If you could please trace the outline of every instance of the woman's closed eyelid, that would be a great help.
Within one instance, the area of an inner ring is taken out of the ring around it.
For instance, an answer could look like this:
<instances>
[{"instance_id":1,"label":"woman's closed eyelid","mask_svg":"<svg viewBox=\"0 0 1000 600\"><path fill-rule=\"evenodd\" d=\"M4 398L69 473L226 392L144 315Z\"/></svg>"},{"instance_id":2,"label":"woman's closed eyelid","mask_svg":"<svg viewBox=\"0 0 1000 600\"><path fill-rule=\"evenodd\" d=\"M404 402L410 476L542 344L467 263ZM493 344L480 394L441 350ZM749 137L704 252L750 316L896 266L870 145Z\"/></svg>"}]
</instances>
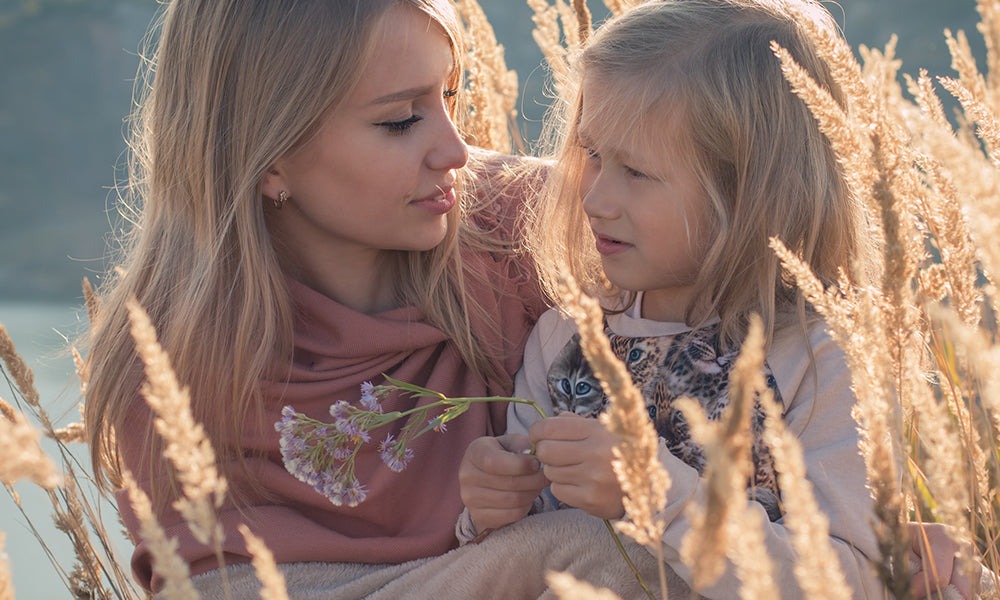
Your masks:
<instances>
[{"instance_id":1,"label":"woman's closed eyelid","mask_svg":"<svg viewBox=\"0 0 1000 600\"><path fill-rule=\"evenodd\" d=\"M408 118L396 121L386 121L375 123L375 125L386 129L393 134L400 134L404 133L408 130L415 124L423 119L422 116L414 114L409 117Z\"/></svg>"}]
</instances>

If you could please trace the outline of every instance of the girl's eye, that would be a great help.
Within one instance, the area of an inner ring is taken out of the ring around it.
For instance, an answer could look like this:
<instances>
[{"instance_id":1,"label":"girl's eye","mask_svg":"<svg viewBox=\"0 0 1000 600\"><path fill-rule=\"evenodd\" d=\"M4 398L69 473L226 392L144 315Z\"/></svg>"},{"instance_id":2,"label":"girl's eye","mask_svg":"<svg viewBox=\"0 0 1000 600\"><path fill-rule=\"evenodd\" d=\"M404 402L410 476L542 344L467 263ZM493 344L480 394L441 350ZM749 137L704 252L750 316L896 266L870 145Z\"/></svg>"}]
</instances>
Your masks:
<instances>
[{"instance_id":1,"label":"girl's eye","mask_svg":"<svg viewBox=\"0 0 1000 600\"><path fill-rule=\"evenodd\" d=\"M392 134L403 134L415 124L424 118L418 115L417 115L413 115L406 119L398 121L388 121L376 123L377 126L385 128Z\"/></svg>"},{"instance_id":2,"label":"girl's eye","mask_svg":"<svg viewBox=\"0 0 1000 600\"><path fill-rule=\"evenodd\" d=\"M595 150L591 148L584 146L583 148L586 153L589 160L598 161L598 163L601 159L600 154Z\"/></svg>"},{"instance_id":3,"label":"girl's eye","mask_svg":"<svg viewBox=\"0 0 1000 600\"><path fill-rule=\"evenodd\" d=\"M644 179L649 177L646 174L640 171L634 169L626 165L624 168L627 175L631 177L639 179Z\"/></svg>"},{"instance_id":4,"label":"girl's eye","mask_svg":"<svg viewBox=\"0 0 1000 600\"><path fill-rule=\"evenodd\" d=\"M443 91L443 98L448 99L455 97L458 93L458 88L450 88Z\"/></svg>"}]
</instances>

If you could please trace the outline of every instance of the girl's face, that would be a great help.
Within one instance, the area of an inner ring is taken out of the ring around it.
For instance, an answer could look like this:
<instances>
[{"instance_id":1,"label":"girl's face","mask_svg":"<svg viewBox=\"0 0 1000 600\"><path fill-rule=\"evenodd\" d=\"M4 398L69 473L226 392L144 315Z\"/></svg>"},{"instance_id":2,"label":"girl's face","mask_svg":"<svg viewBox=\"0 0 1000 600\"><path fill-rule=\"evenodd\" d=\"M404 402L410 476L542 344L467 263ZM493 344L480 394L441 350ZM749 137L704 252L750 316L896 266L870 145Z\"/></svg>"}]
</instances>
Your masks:
<instances>
[{"instance_id":1,"label":"girl's face","mask_svg":"<svg viewBox=\"0 0 1000 600\"><path fill-rule=\"evenodd\" d=\"M378 30L374 53L358 85L342 104L327 116L317 134L294 154L278 160L261 183L264 195L275 200L283 190L289 198L281 210L270 213L270 226L278 250L286 261L305 271L321 273L345 264L369 265L385 250L425 251L441 243L447 231L446 214L455 208L455 170L466 164L468 153L451 120L446 98L454 93L446 87L453 68L453 55L448 37L440 26L414 7L401 5L389 10Z\"/></svg>"},{"instance_id":2,"label":"girl's face","mask_svg":"<svg viewBox=\"0 0 1000 600\"><path fill-rule=\"evenodd\" d=\"M631 136L616 136L613 140L607 124L620 115L606 115L586 98L609 98L608 94L621 94L620 87L603 85L598 77L585 77L583 84L583 103L578 132L579 142L589 154L580 186L584 211L588 217L607 278L620 289L645 292L642 309L642 317L665 321L681 321L693 298L692 291L711 233L707 196L681 153L687 145L678 119L645 118L650 121L640 128L646 136L657 136L657 143L651 144Z\"/></svg>"}]
</instances>

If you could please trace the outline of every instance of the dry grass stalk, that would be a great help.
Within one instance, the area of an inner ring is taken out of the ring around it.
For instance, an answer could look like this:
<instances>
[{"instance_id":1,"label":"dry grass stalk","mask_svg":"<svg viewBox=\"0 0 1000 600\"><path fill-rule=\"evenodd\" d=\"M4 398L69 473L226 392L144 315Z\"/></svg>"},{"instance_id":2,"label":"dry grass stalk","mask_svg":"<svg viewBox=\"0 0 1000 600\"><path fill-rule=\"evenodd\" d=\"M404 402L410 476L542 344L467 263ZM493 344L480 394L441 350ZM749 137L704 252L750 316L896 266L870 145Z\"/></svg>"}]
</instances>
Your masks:
<instances>
[{"instance_id":1,"label":"dry grass stalk","mask_svg":"<svg viewBox=\"0 0 1000 600\"><path fill-rule=\"evenodd\" d=\"M164 585L160 593L165 600L198 600L200 596L191 582L188 564L177 554L177 541L166 537L165 532L155 518L149 498L138 486L130 473L126 472L122 476L123 484L128 494L129 500L140 524L138 535L147 545L151 554L153 571L163 579Z\"/></svg>"},{"instance_id":2,"label":"dry grass stalk","mask_svg":"<svg viewBox=\"0 0 1000 600\"><path fill-rule=\"evenodd\" d=\"M653 550L659 560L661 588L666 595L666 576L663 562L661 542L665 524L658 514L665 504L671 478L658 459L659 439L650 420L642 394L635 386L623 363L614 355L603 329L603 313L597 301L582 292L573 278L567 274L561 285L562 305L567 307L579 330L581 348L609 400L607 410L598 417L609 431L621 437L621 443L613 449L614 457L612 465L624 495L623 502L626 518L616 523L615 527L639 543Z\"/></svg>"},{"instance_id":3,"label":"dry grass stalk","mask_svg":"<svg viewBox=\"0 0 1000 600\"><path fill-rule=\"evenodd\" d=\"M585 0L573 0L573 9L576 16L578 27L578 38L581 45L585 45L592 31L592 16Z\"/></svg>"},{"instance_id":4,"label":"dry grass stalk","mask_svg":"<svg viewBox=\"0 0 1000 600\"><path fill-rule=\"evenodd\" d=\"M238 528L245 541L252 558L252 563L258 578L262 582L261 600L289 600L285 579L274 560L273 555L261 539L253 534L245 524L240 524Z\"/></svg>"},{"instance_id":5,"label":"dry grass stalk","mask_svg":"<svg viewBox=\"0 0 1000 600\"><path fill-rule=\"evenodd\" d=\"M730 403L720 423L708 421L701 406L691 399L681 398L677 405L688 422L693 439L703 446L706 459L704 479L707 492L705 508L688 507L688 514L693 526L682 542L681 557L692 569L694 589L703 589L715 582L725 569L725 556L731 557L741 583L740 596L745 600L779 597L773 578L773 566L765 551L762 523L746 499L746 485L754 471L751 456L751 415L757 395L766 388L761 369L764 361L763 331L760 319L754 317L728 382Z\"/></svg>"},{"instance_id":6,"label":"dry grass stalk","mask_svg":"<svg viewBox=\"0 0 1000 600\"><path fill-rule=\"evenodd\" d=\"M558 598L568 600L619 600L619 596L613 592L607 589L593 587L587 582L578 580L570 574L559 572L547 572L546 577L547 583Z\"/></svg>"},{"instance_id":7,"label":"dry grass stalk","mask_svg":"<svg viewBox=\"0 0 1000 600\"><path fill-rule=\"evenodd\" d=\"M0 416L10 421L15 421L17 413L13 407L2 398L0 398Z\"/></svg>"},{"instance_id":8,"label":"dry grass stalk","mask_svg":"<svg viewBox=\"0 0 1000 600\"><path fill-rule=\"evenodd\" d=\"M852 598L852 593L846 582L837 556L830 544L828 519L819 508L807 479L801 446L797 438L786 429L780 410L769 390L761 395L760 401L766 413L764 437L774 457L785 512L784 519L792 533L791 541L797 557L794 567L796 578L806 598L813 600Z\"/></svg>"},{"instance_id":9,"label":"dry grass stalk","mask_svg":"<svg viewBox=\"0 0 1000 600\"><path fill-rule=\"evenodd\" d=\"M83 423L71 423L64 427L56 430L54 433L57 440L63 443L70 443L74 442L85 443L87 441L85 429Z\"/></svg>"},{"instance_id":10,"label":"dry grass stalk","mask_svg":"<svg viewBox=\"0 0 1000 600\"><path fill-rule=\"evenodd\" d=\"M36 409L40 407L39 395L34 383L34 374L17 351L6 328L0 323L0 356L16 386L27 403ZM51 420L47 423L43 423L47 429L51 429Z\"/></svg>"},{"instance_id":11,"label":"dry grass stalk","mask_svg":"<svg viewBox=\"0 0 1000 600\"><path fill-rule=\"evenodd\" d=\"M77 562L70 573L69 586L75 598L98 598L111 600L112 596L103 584L103 564L91 542L83 507L80 501L78 488L76 484L77 478L70 465L66 465L68 469L64 487L58 497L55 493L50 492L50 497L54 510L54 519L56 527L70 539Z\"/></svg>"},{"instance_id":12,"label":"dry grass stalk","mask_svg":"<svg viewBox=\"0 0 1000 600\"><path fill-rule=\"evenodd\" d=\"M604 0L604 4L608 8L612 15L616 16L621 14L631 7L640 3L640 0Z\"/></svg>"},{"instance_id":13,"label":"dry grass stalk","mask_svg":"<svg viewBox=\"0 0 1000 600\"><path fill-rule=\"evenodd\" d=\"M223 530L216 518L216 511L223 503L227 486L226 482L217 471L215 453L201 424L195 422L191 412L190 399L187 389L181 387L170 365L168 357L156 340L155 332L147 314L134 300L127 305L137 352L143 362L147 379L140 391L156 415L154 426L167 444L163 454L172 463L184 495L175 501L174 507L183 515L196 539L205 545L213 542L221 549Z\"/></svg>"},{"instance_id":14,"label":"dry grass stalk","mask_svg":"<svg viewBox=\"0 0 1000 600\"><path fill-rule=\"evenodd\" d=\"M482 147L505 152L513 151L515 143L520 146L520 137L516 132L516 105L518 94L518 82L517 73L507 68L504 56L504 47L498 43L493 29L478 2L474 0L456 0L456 7L464 22L469 35L466 86L471 115L463 128L469 142Z\"/></svg>"},{"instance_id":15,"label":"dry grass stalk","mask_svg":"<svg viewBox=\"0 0 1000 600\"><path fill-rule=\"evenodd\" d=\"M82 280L82 290L84 298L84 304L88 316L89 322L93 323L96 322L96 317L100 304L100 299L93 287L88 278L84 277Z\"/></svg>"},{"instance_id":16,"label":"dry grass stalk","mask_svg":"<svg viewBox=\"0 0 1000 600\"><path fill-rule=\"evenodd\" d=\"M777 239L771 239L771 245L786 271L793 277L805 297L825 319L832 337L844 350L858 401L852 413L859 426L861 451L866 463L869 485L873 495L877 521L873 525L883 558L877 566L880 576L891 592L902 598L906 598L910 586L904 569L893 569L891 565L908 565L909 540L906 524L906 499L899 469L904 453L901 439L902 419L893 392L895 388L891 365L885 360L871 360L870 349L876 343L881 344L890 339L885 321L884 297L874 290L844 288L839 291L825 290L809 268Z\"/></svg>"},{"instance_id":17,"label":"dry grass stalk","mask_svg":"<svg viewBox=\"0 0 1000 600\"><path fill-rule=\"evenodd\" d=\"M62 479L56 466L39 445L40 433L22 414L15 412L11 418L0 419L0 478L0 482L11 485L20 479L28 479L46 490L54 489L62 483Z\"/></svg>"},{"instance_id":18,"label":"dry grass stalk","mask_svg":"<svg viewBox=\"0 0 1000 600\"><path fill-rule=\"evenodd\" d=\"M532 20L535 26L532 32L532 36L542 53L550 69L556 98L565 99L573 97L572 91L574 84L571 72L572 59L580 49L579 34L582 26L577 14L562 0L554 0L551 6L547 0L526 0L533 11Z\"/></svg>"},{"instance_id":19,"label":"dry grass stalk","mask_svg":"<svg viewBox=\"0 0 1000 600\"><path fill-rule=\"evenodd\" d=\"M997 154L1000 147L1000 125L993 110L982 99L982 91L976 92L960 81L950 77L940 77L939 80L942 86L954 95L960 102L965 112L976 125L976 133L983 141L989 150L989 155L994 164L1000 166L1000 155Z\"/></svg>"},{"instance_id":20,"label":"dry grass stalk","mask_svg":"<svg viewBox=\"0 0 1000 600\"><path fill-rule=\"evenodd\" d=\"M9 565L9 558L6 552L5 547L6 535L0 531L0 600L14 600L15 596L11 573Z\"/></svg>"}]
</instances>

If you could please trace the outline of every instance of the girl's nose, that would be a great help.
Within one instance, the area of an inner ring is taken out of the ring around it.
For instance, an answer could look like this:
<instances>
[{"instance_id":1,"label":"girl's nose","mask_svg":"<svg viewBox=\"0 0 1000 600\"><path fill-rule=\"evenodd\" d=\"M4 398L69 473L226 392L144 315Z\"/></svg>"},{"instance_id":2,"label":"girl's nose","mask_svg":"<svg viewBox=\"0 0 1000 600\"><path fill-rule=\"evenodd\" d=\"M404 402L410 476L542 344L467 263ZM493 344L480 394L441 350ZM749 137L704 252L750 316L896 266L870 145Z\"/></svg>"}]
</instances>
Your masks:
<instances>
[{"instance_id":1,"label":"girl's nose","mask_svg":"<svg viewBox=\"0 0 1000 600\"><path fill-rule=\"evenodd\" d=\"M585 177L581 184L582 204L584 212L591 218L612 219L616 217L618 213L617 205L614 201L614 196L607 188L605 179L599 173L589 178Z\"/></svg>"}]
</instances>

